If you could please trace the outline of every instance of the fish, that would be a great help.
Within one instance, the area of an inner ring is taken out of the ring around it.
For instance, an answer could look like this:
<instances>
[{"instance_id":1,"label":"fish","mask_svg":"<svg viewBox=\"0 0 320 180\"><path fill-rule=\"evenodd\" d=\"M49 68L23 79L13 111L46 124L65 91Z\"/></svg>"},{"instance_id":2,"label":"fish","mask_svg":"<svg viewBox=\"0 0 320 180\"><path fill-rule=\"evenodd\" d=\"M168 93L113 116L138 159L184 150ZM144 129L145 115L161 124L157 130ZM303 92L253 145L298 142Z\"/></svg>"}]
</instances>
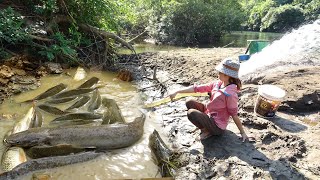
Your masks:
<instances>
[{"instance_id":1,"label":"fish","mask_svg":"<svg viewBox=\"0 0 320 180\"><path fill-rule=\"evenodd\" d=\"M48 124L52 127L62 127L78 125L93 126L98 126L102 124L102 119L91 119L87 120L75 119L77 120L73 120L57 121L52 121Z\"/></svg>"},{"instance_id":2,"label":"fish","mask_svg":"<svg viewBox=\"0 0 320 180\"><path fill-rule=\"evenodd\" d=\"M55 107L44 104L40 104L42 105L38 105L37 107L42 110L51 114L58 115L62 115L68 113L68 112L60 110L60 109Z\"/></svg>"},{"instance_id":3,"label":"fish","mask_svg":"<svg viewBox=\"0 0 320 180\"><path fill-rule=\"evenodd\" d=\"M16 123L15 124L11 132L11 134L13 134L24 131L30 128L31 128L34 119L33 119L35 111L35 108L32 106L28 111L24 117Z\"/></svg>"},{"instance_id":4,"label":"fish","mask_svg":"<svg viewBox=\"0 0 320 180\"><path fill-rule=\"evenodd\" d=\"M66 144L60 144L62 145L50 146L34 146L30 148L26 149L26 153L30 158L35 159L45 157L55 156L59 156L68 155L74 153L78 153L91 150L95 150L95 148L81 148Z\"/></svg>"},{"instance_id":5,"label":"fish","mask_svg":"<svg viewBox=\"0 0 320 180\"><path fill-rule=\"evenodd\" d=\"M89 96L83 96L83 97L72 105L65 110L67 111L77 108L84 106L85 104L89 102L90 98Z\"/></svg>"},{"instance_id":6,"label":"fish","mask_svg":"<svg viewBox=\"0 0 320 180\"><path fill-rule=\"evenodd\" d=\"M54 98L64 98L68 97L77 96L91 92L95 90L97 88L83 88L81 89L74 89L60 93L54 96Z\"/></svg>"},{"instance_id":7,"label":"fish","mask_svg":"<svg viewBox=\"0 0 320 180\"><path fill-rule=\"evenodd\" d=\"M3 153L1 163L2 170L6 172L11 170L15 167L22 163L26 162L27 160L26 154L25 153L23 149L19 147L9 147L11 148L7 148L7 150Z\"/></svg>"},{"instance_id":8,"label":"fish","mask_svg":"<svg viewBox=\"0 0 320 180\"><path fill-rule=\"evenodd\" d=\"M99 82L99 78L95 77L93 77L91 78L79 86L77 89L86 88L90 88L98 82Z\"/></svg>"},{"instance_id":9,"label":"fish","mask_svg":"<svg viewBox=\"0 0 320 180\"><path fill-rule=\"evenodd\" d=\"M30 126L30 128L41 127L43 123L43 117L41 113L38 109L39 108L35 108L35 111L32 122Z\"/></svg>"},{"instance_id":10,"label":"fish","mask_svg":"<svg viewBox=\"0 0 320 180\"><path fill-rule=\"evenodd\" d=\"M101 106L102 101L101 100L101 96L98 90L96 89L93 94L92 100L89 105L88 107L88 111L92 112L93 111L97 109Z\"/></svg>"},{"instance_id":11,"label":"fish","mask_svg":"<svg viewBox=\"0 0 320 180\"><path fill-rule=\"evenodd\" d=\"M137 142L143 135L144 129L145 116L143 113L141 117L136 117L134 121L124 124L112 124L96 126L79 126L57 127L50 127L32 128L28 130L15 134L9 136L3 141L8 145L22 147L30 147L40 145L49 145L53 146L61 144L69 144L78 147L86 148L87 147L94 147L105 150L122 148L130 146Z\"/></svg>"},{"instance_id":12,"label":"fish","mask_svg":"<svg viewBox=\"0 0 320 180\"><path fill-rule=\"evenodd\" d=\"M52 104L57 104L66 103L74 100L78 97L74 96L76 97L69 97L56 99L52 99L45 102L47 103Z\"/></svg>"},{"instance_id":13,"label":"fish","mask_svg":"<svg viewBox=\"0 0 320 180\"><path fill-rule=\"evenodd\" d=\"M106 98L103 98L102 101L103 106L107 108L107 111L106 109L103 116L103 120L102 124L113 124L117 122L118 123L125 123L125 120L122 114L120 109L115 100Z\"/></svg>"},{"instance_id":14,"label":"fish","mask_svg":"<svg viewBox=\"0 0 320 180\"><path fill-rule=\"evenodd\" d=\"M78 67L76 71L73 79L77 81L79 81L85 78L87 74L85 70L81 67Z\"/></svg>"},{"instance_id":15,"label":"fish","mask_svg":"<svg viewBox=\"0 0 320 180\"><path fill-rule=\"evenodd\" d=\"M51 88L50 88L44 92L32 99L24 101L22 102L28 102L36 100L41 100L51 96L53 96L59 93L67 88L67 85L66 85L62 83L61 83L57 85Z\"/></svg>"},{"instance_id":16,"label":"fish","mask_svg":"<svg viewBox=\"0 0 320 180\"><path fill-rule=\"evenodd\" d=\"M42 170L52 168L59 167L67 165L72 164L88 161L96 158L102 155L104 153L99 153L92 151L88 152L86 152L69 155L64 156L60 156L46 157L36 159L32 159L17 166L10 171L0 174L0 180L17 179L22 176L28 173L33 172L38 170Z\"/></svg>"},{"instance_id":17,"label":"fish","mask_svg":"<svg viewBox=\"0 0 320 180\"><path fill-rule=\"evenodd\" d=\"M53 122L57 121L72 120L88 120L99 119L103 117L103 115L102 114L94 113L71 113L58 117L51 121Z\"/></svg>"},{"instance_id":18,"label":"fish","mask_svg":"<svg viewBox=\"0 0 320 180\"><path fill-rule=\"evenodd\" d=\"M164 143L159 134L155 129L151 135L150 133L149 140L149 148L150 148L153 155L157 161L158 165L159 168L160 166L160 170L162 177L173 177L175 172L175 167L172 166L172 164L170 164L170 159L172 159L173 155L174 154L172 150L168 148L166 144Z\"/></svg>"}]
</instances>

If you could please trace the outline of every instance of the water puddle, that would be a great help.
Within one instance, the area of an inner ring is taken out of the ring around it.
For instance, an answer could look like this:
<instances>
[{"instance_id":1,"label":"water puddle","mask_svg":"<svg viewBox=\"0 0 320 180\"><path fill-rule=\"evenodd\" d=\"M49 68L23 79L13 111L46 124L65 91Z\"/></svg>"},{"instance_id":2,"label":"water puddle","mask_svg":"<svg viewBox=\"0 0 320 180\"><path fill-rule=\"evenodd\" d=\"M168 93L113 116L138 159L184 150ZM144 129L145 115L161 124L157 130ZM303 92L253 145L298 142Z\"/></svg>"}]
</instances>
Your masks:
<instances>
[{"instance_id":1,"label":"water puddle","mask_svg":"<svg viewBox=\"0 0 320 180\"><path fill-rule=\"evenodd\" d=\"M147 116L144 128L144 135L137 143L130 147L108 151L103 155L91 161L66 166L47 170L42 170L36 173L49 175L53 179L102 179L139 178L161 177L157 167L152 159L151 152L148 146L148 139L153 130L161 127L156 122L153 114L146 114ZM32 105L29 103L18 103L26 100L31 99L50 88L61 83L67 84L69 89L74 89L92 77L100 78L99 85L106 85L98 89L102 97L113 99L117 102L126 121L128 122L132 121L141 114L141 110L142 104L140 95L134 85L130 83L121 81L116 78L116 74L109 72L90 72L85 79L79 81L75 81L71 75L75 74L75 68L67 73L58 75L50 75L41 79L41 86L35 90L26 92L6 100L0 107L0 113L1 117L0 126L0 133L1 141L7 131L11 130L15 122L21 119ZM48 126L48 124L54 117L46 113L42 112L45 118L43 126ZM0 142L0 155L4 152L5 146ZM62 109L70 106L70 103L57 106ZM20 179L31 179L33 172Z\"/></svg>"}]
</instances>

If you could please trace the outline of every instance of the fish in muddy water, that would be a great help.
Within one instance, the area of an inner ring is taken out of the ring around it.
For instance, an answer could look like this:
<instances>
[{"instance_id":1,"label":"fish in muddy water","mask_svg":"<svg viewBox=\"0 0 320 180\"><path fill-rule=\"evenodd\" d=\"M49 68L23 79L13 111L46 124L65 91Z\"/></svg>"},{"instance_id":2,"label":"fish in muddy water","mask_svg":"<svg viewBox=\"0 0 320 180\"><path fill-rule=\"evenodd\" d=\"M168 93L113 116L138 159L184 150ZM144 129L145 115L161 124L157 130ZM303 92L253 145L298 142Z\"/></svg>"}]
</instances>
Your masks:
<instances>
[{"instance_id":1,"label":"fish in muddy water","mask_svg":"<svg viewBox=\"0 0 320 180\"><path fill-rule=\"evenodd\" d=\"M84 68L80 67L78 67L76 71L73 79L77 81L79 81L83 79L87 76L87 74Z\"/></svg>"},{"instance_id":2,"label":"fish in muddy water","mask_svg":"<svg viewBox=\"0 0 320 180\"><path fill-rule=\"evenodd\" d=\"M92 99L92 100L89 105L88 107L88 111L92 112L97 109L101 106L101 96L98 90L99 89L96 89L93 94Z\"/></svg>"},{"instance_id":3,"label":"fish in muddy water","mask_svg":"<svg viewBox=\"0 0 320 180\"><path fill-rule=\"evenodd\" d=\"M46 98L49 97L53 96L59 93L67 88L67 85L66 85L62 83L59 84L47 90L34 98L30 100L24 101L25 102L29 102L35 100L41 100Z\"/></svg>"},{"instance_id":4,"label":"fish in muddy water","mask_svg":"<svg viewBox=\"0 0 320 180\"><path fill-rule=\"evenodd\" d=\"M26 149L26 154L31 158L35 159L44 157L57 156L67 155L75 153L78 153L86 151L91 151L96 149L94 148L81 148L66 144L61 144L63 145L51 146L34 146L30 148Z\"/></svg>"},{"instance_id":5,"label":"fish in muddy water","mask_svg":"<svg viewBox=\"0 0 320 180\"><path fill-rule=\"evenodd\" d=\"M63 115L67 113L69 113L64 111L63 111L58 108L51 106L43 104L39 105L37 107L42 110L48 113L55 115Z\"/></svg>"},{"instance_id":6,"label":"fish in muddy water","mask_svg":"<svg viewBox=\"0 0 320 180\"><path fill-rule=\"evenodd\" d=\"M107 111L106 109L103 116L103 120L102 124L108 124L121 123L125 123L125 120L122 114L120 109L115 100L106 98L103 98L102 101L103 106L107 108Z\"/></svg>"},{"instance_id":7,"label":"fish in muddy water","mask_svg":"<svg viewBox=\"0 0 320 180\"><path fill-rule=\"evenodd\" d=\"M83 96L83 97L72 105L66 109L66 111L71 110L77 108L79 108L83 106L89 102L90 98L89 96Z\"/></svg>"},{"instance_id":8,"label":"fish in muddy water","mask_svg":"<svg viewBox=\"0 0 320 180\"><path fill-rule=\"evenodd\" d=\"M74 89L60 93L54 96L54 98L63 98L75 96L79 96L80 95L89 93L95 90L97 88L84 88L80 89Z\"/></svg>"},{"instance_id":9,"label":"fish in muddy water","mask_svg":"<svg viewBox=\"0 0 320 180\"><path fill-rule=\"evenodd\" d=\"M65 115L64 115L54 119L54 120L51 121L53 122L57 121L74 120L87 120L100 119L104 116L102 114L94 113L70 113Z\"/></svg>"},{"instance_id":10,"label":"fish in muddy water","mask_svg":"<svg viewBox=\"0 0 320 180\"><path fill-rule=\"evenodd\" d=\"M52 168L59 167L72 164L88 161L96 158L103 154L104 153L88 152L83 152L85 153L72 154L74 155L60 156L47 157L41 158L28 160L28 161L17 166L10 171L0 174L0 180L5 180L18 179L25 174L39 170L49 169Z\"/></svg>"},{"instance_id":11,"label":"fish in muddy water","mask_svg":"<svg viewBox=\"0 0 320 180\"><path fill-rule=\"evenodd\" d=\"M15 167L22 163L26 162L27 160L26 155L23 149L19 147L10 147L3 153L1 163L2 170L6 172L11 170Z\"/></svg>"},{"instance_id":12,"label":"fish in muddy water","mask_svg":"<svg viewBox=\"0 0 320 180\"><path fill-rule=\"evenodd\" d=\"M90 88L94 85L99 82L99 78L95 77L93 77L91 78L78 87L77 89L86 88Z\"/></svg>"},{"instance_id":13,"label":"fish in muddy water","mask_svg":"<svg viewBox=\"0 0 320 180\"><path fill-rule=\"evenodd\" d=\"M43 123L43 117L40 111L36 108L35 107L35 112L33 116L32 123L30 124L30 128L41 127Z\"/></svg>"},{"instance_id":14,"label":"fish in muddy water","mask_svg":"<svg viewBox=\"0 0 320 180\"><path fill-rule=\"evenodd\" d=\"M69 102L74 100L78 97L65 97L67 98L54 99L46 101L46 103L53 104L60 104Z\"/></svg>"},{"instance_id":15,"label":"fish in muddy water","mask_svg":"<svg viewBox=\"0 0 320 180\"><path fill-rule=\"evenodd\" d=\"M171 160L173 156L173 153L162 140L159 134L155 129L152 134L149 137L149 146L151 150L157 161L159 167L161 168L160 172L161 172L162 177L170 177L174 176L175 171L172 165L174 164L170 162L170 158Z\"/></svg>"},{"instance_id":16,"label":"fish in muddy water","mask_svg":"<svg viewBox=\"0 0 320 180\"><path fill-rule=\"evenodd\" d=\"M48 124L52 127L62 127L78 125L89 126L98 126L102 124L102 119L95 119L83 120L75 119L77 120L72 120L56 121L52 121Z\"/></svg>"},{"instance_id":17,"label":"fish in muddy water","mask_svg":"<svg viewBox=\"0 0 320 180\"><path fill-rule=\"evenodd\" d=\"M28 111L26 115L20 120L16 123L15 124L12 130L8 132L9 133L5 136L10 136L8 135L13 134L24 131L32 127L33 122L35 113L35 108L32 106Z\"/></svg>"},{"instance_id":18,"label":"fish in muddy water","mask_svg":"<svg viewBox=\"0 0 320 180\"><path fill-rule=\"evenodd\" d=\"M4 140L5 143L12 146L26 147L30 147L38 145L49 145L53 146L61 144L69 144L78 147L86 148L87 147L95 147L99 149L114 149L126 147L132 145L139 140L142 136L144 131L144 125L145 117L144 113L141 117L137 117L134 121L124 124L117 124L94 126L79 126L57 127L49 127L33 128L26 131L11 135Z\"/></svg>"}]
</instances>

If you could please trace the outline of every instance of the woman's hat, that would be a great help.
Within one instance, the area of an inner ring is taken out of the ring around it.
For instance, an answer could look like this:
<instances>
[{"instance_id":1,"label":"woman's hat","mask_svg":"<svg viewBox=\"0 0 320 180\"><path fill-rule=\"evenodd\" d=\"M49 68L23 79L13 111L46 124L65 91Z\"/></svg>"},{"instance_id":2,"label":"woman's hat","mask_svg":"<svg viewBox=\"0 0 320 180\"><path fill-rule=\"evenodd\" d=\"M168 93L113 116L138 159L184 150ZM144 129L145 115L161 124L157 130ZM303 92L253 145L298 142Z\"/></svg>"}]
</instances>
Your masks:
<instances>
[{"instance_id":1,"label":"woman's hat","mask_svg":"<svg viewBox=\"0 0 320 180\"><path fill-rule=\"evenodd\" d=\"M240 67L240 63L236 61L232 61L232 60L228 58L226 59L225 59L221 62L220 63L216 68L216 70L231 77L239 79L238 74L239 69Z\"/></svg>"}]
</instances>

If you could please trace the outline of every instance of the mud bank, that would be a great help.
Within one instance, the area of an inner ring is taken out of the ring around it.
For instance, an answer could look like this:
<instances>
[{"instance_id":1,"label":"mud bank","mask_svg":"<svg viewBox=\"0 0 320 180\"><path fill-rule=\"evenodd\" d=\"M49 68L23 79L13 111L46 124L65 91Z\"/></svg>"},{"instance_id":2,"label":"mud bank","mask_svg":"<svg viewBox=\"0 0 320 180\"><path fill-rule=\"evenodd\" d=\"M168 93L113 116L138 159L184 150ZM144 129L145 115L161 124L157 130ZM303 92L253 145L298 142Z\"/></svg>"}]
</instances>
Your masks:
<instances>
[{"instance_id":1,"label":"mud bank","mask_svg":"<svg viewBox=\"0 0 320 180\"><path fill-rule=\"evenodd\" d=\"M162 125L162 129L157 131L163 131L166 136L162 137L170 148L177 154L178 168L174 179L216 179L223 177L230 179L253 179L257 178L270 179L320 179L318 159L320 154L320 125L319 121L320 81L318 74L320 67L305 65L288 69L271 74L266 74L250 81L246 81L240 94L239 114L248 134L256 138L254 142L242 143L235 124L230 120L227 133L220 137L212 137L204 141L199 140L199 131L194 131L195 127L189 122L186 116L185 99L165 104L152 109L148 109L147 113L154 113L160 118L154 119ZM115 70L126 69L132 72L135 80L144 96L146 102L150 102L166 96L170 92L177 88L191 85L195 83L206 83L217 79L215 67L224 57L231 57L235 58L246 50L241 48L214 48L210 49L186 49L153 53L145 53L137 55L124 55L116 66L109 68ZM0 69L2 87L0 93L2 99L13 94L36 88L40 77L47 73L54 73L62 68L51 64L35 66L24 58L13 59L9 64L3 64ZM256 117L253 112L254 104L257 97L257 89L259 84L274 84L286 90L287 95L279 109L276 117L272 119L267 119ZM204 97L197 97L204 102L209 100Z\"/></svg>"},{"instance_id":2,"label":"mud bank","mask_svg":"<svg viewBox=\"0 0 320 180\"><path fill-rule=\"evenodd\" d=\"M248 134L255 138L255 142L240 142L238 129L231 119L226 132L222 137L212 137L204 141L199 141L199 131L194 131L195 127L189 122L186 116L185 99L165 104L149 110L158 115L158 119L163 126L163 130L167 136L162 138L167 140L169 146L179 155L179 166L175 179L216 179L222 177L230 179L254 179L258 178L269 179L320 179L320 166L316 163L320 153L320 115L319 111L320 89L318 74L320 67L306 65L287 69L271 74L266 74L259 79L246 81L240 94L239 114ZM179 87L191 85L195 83L206 83L216 79L215 66L223 59L227 57L237 58L245 49L236 48L215 48L211 49L186 49L155 53L145 53L139 55L139 59L146 70L147 77L138 82L142 90L146 95L146 101L152 101L165 96L171 91ZM253 110L258 93L258 84L271 84L279 86L288 93L279 109L276 117L272 119L266 119L255 116ZM122 62L130 62L120 68L131 69L138 60L136 56L122 56ZM139 68L136 72L139 80L139 74L143 68ZM206 98L200 96L199 100L206 102ZM156 81L150 79L157 77Z\"/></svg>"}]
</instances>

